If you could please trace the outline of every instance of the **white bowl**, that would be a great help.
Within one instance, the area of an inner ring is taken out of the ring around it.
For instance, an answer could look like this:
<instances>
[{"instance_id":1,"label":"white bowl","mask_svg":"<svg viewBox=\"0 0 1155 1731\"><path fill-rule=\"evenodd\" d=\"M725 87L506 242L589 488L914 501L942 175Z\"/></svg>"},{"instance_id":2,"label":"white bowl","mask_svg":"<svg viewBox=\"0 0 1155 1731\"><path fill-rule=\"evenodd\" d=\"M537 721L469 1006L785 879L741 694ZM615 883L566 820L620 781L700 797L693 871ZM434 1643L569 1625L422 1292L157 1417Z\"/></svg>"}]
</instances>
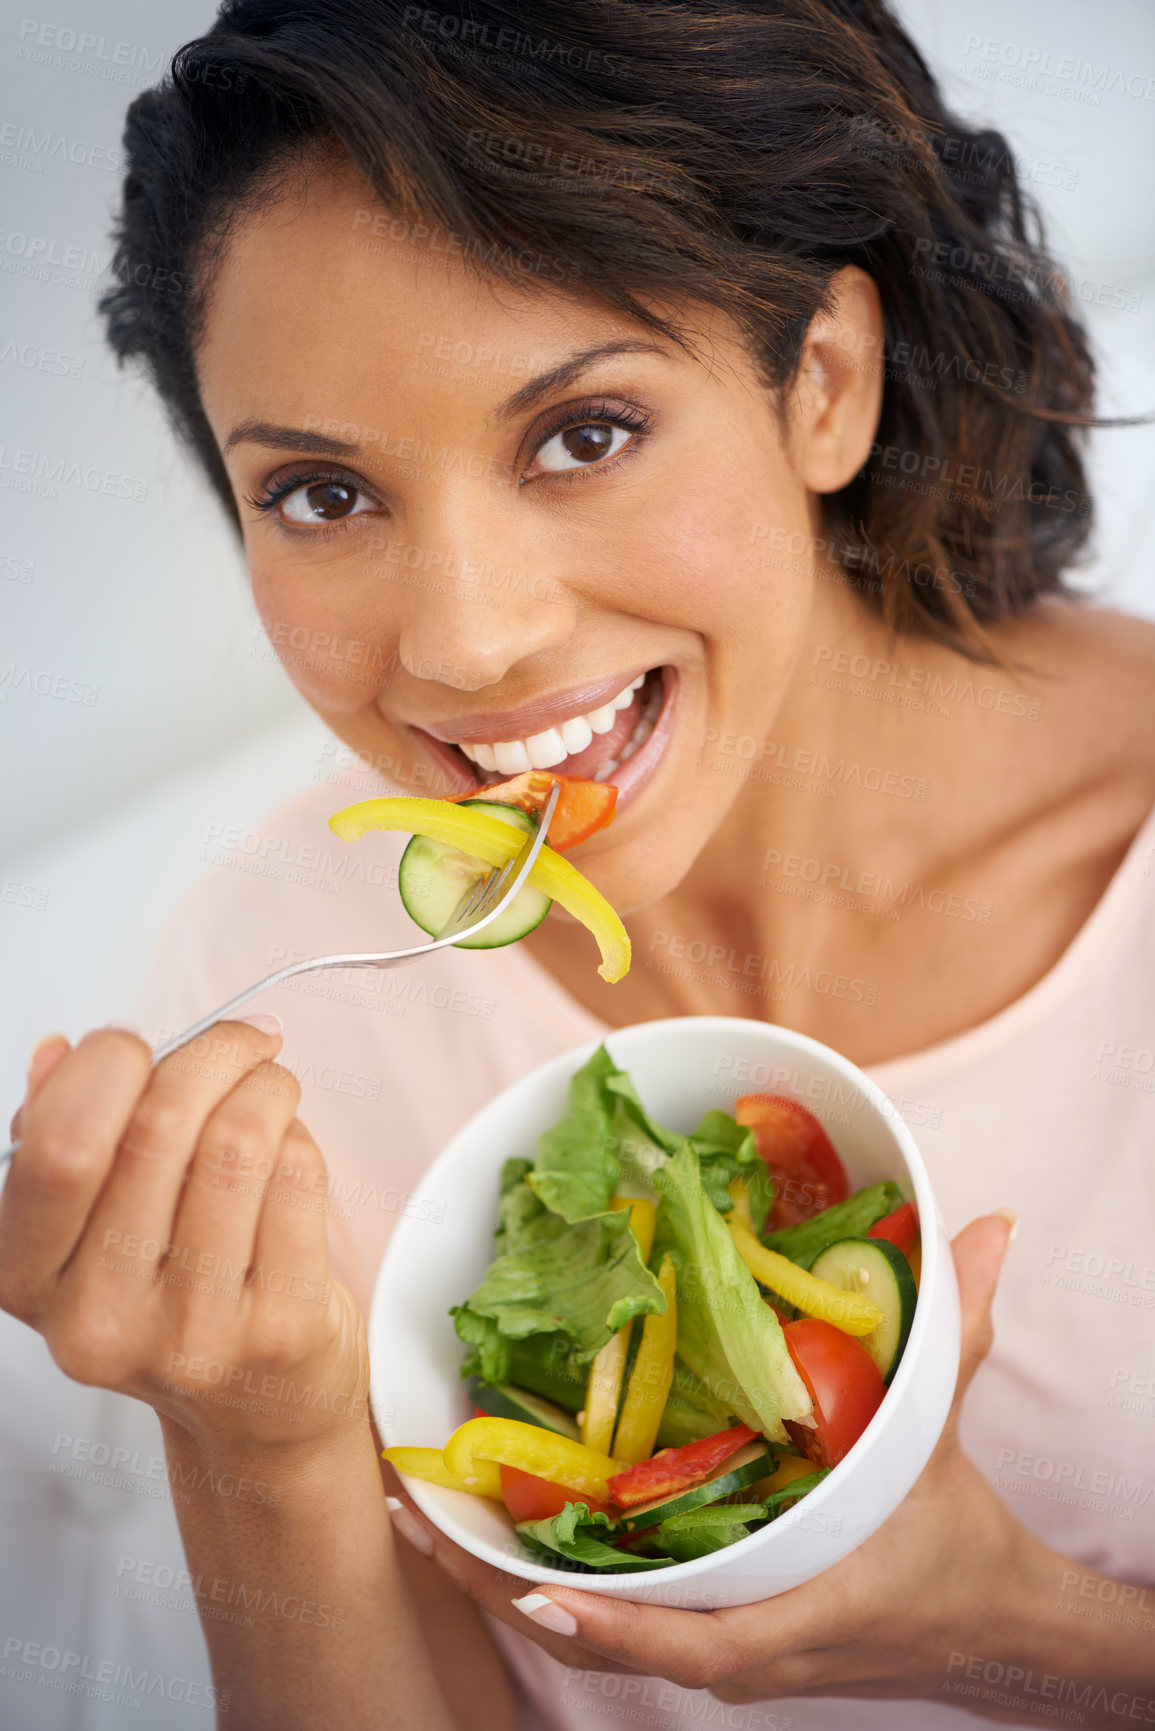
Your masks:
<instances>
[{"instance_id":1,"label":"white bowl","mask_svg":"<svg viewBox=\"0 0 1155 1731\"><path fill-rule=\"evenodd\" d=\"M629 1072L645 1105L659 1123L690 1132L708 1107L731 1109L734 1098L754 1090L790 1094L808 1105L823 1122L856 1188L890 1178L917 1205L922 1229L922 1267L915 1315L901 1364L874 1419L841 1463L803 1500L743 1541L706 1557L660 1569L597 1576L544 1566L524 1549L506 1512L493 1501L406 1477L406 1487L419 1507L449 1538L477 1557L526 1581L575 1587L605 1595L699 1610L762 1601L818 1575L865 1541L897 1507L929 1460L951 1405L959 1359L959 1307L953 1260L923 1162L910 1132L882 1091L853 1064L813 1039L750 1019L687 1017L640 1024L611 1033L604 1042L617 1065ZM465 1351L446 1312L466 1299L490 1265L501 1165L507 1156L535 1157L537 1136L561 1117L570 1078L596 1050L596 1041L557 1056L503 1091L464 1127L425 1174L420 1199L393 1235L377 1281L369 1324L373 1409L386 1445L440 1446L473 1411L459 1368Z\"/></svg>"}]
</instances>

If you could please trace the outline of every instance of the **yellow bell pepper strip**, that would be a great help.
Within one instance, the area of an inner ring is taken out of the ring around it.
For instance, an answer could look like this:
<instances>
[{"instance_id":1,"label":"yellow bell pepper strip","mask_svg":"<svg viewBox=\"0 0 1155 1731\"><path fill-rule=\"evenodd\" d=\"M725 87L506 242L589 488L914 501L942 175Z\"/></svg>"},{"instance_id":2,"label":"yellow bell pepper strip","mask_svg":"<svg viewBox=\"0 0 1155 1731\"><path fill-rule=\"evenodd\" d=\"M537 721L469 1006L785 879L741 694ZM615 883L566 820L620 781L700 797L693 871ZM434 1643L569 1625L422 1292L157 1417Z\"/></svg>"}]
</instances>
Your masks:
<instances>
[{"instance_id":1,"label":"yellow bell pepper strip","mask_svg":"<svg viewBox=\"0 0 1155 1731\"><path fill-rule=\"evenodd\" d=\"M619 1419L614 1445L614 1456L634 1466L652 1455L672 1382L677 1336L677 1310L674 1266L670 1255L665 1255L657 1278L667 1302L664 1314L651 1313L644 1318L642 1338Z\"/></svg>"},{"instance_id":2,"label":"yellow bell pepper strip","mask_svg":"<svg viewBox=\"0 0 1155 1731\"><path fill-rule=\"evenodd\" d=\"M812 1475L815 1470L814 1463L806 1457L783 1453L778 1456L777 1464L773 1473L743 1490L742 1497L751 1501L764 1501L769 1496L783 1489L796 1479Z\"/></svg>"},{"instance_id":3,"label":"yellow bell pepper strip","mask_svg":"<svg viewBox=\"0 0 1155 1731\"><path fill-rule=\"evenodd\" d=\"M648 1264L656 1226L656 1203L644 1198L636 1198L617 1195L612 1198L608 1206L611 1211L630 1210L630 1225L638 1241L642 1262Z\"/></svg>"},{"instance_id":4,"label":"yellow bell pepper strip","mask_svg":"<svg viewBox=\"0 0 1155 1731\"><path fill-rule=\"evenodd\" d=\"M754 1233L744 1181L736 1179L729 1192L735 1203L734 1209L725 1217L739 1253L755 1278L785 1301L810 1316L826 1321L853 1336L866 1336L881 1323L882 1313L878 1306L866 1299L846 1292L804 1270L788 1258L765 1247Z\"/></svg>"},{"instance_id":5,"label":"yellow bell pepper strip","mask_svg":"<svg viewBox=\"0 0 1155 1731\"><path fill-rule=\"evenodd\" d=\"M581 1440L586 1446L610 1453L622 1381L627 1359L633 1319L617 1331L595 1357L591 1366L582 1421ZM638 1241L642 1262L648 1262L656 1221L656 1204L644 1198L634 1199L617 1196L608 1204L611 1210L629 1209L631 1227Z\"/></svg>"},{"instance_id":6,"label":"yellow bell pepper strip","mask_svg":"<svg viewBox=\"0 0 1155 1731\"><path fill-rule=\"evenodd\" d=\"M608 1479L623 1468L624 1463L571 1439L518 1420L488 1417L470 1419L456 1429L442 1450L446 1467L463 1478L470 1476L481 1462L490 1461L512 1466L599 1501L610 1502Z\"/></svg>"},{"instance_id":7,"label":"yellow bell pepper strip","mask_svg":"<svg viewBox=\"0 0 1155 1731\"><path fill-rule=\"evenodd\" d=\"M501 1501L502 1493L499 1467L488 1460L480 1459L474 1462L468 1475L457 1474L446 1467L441 1449L395 1446L383 1450L382 1455L399 1472L443 1487L457 1489Z\"/></svg>"},{"instance_id":8,"label":"yellow bell pepper strip","mask_svg":"<svg viewBox=\"0 0 1155 1731\"><path fill-rule=\"evenodd\" d=\"M918 1237L908 1253L908 1258L917 1293L920 1284L922 1255L921 1244L921 1237Z\"/></svg>"},{"instance_id":9,"label":"yellow bell pepper strip","mask_svg":"<svg viewBox=\"0 0 1155 1731\"><path fill-rule=\"evenodd\" d=\"M524 831L485 813L447 801L412 797L398 797L363 801L344 808L329 818L329 827L341 840L356 841L372 829L396 830L425 836L458 848L492 866L502 865L519 851L525 840ZM617 983L629 970L631 954L630 941L621 920L599 891L567 860L549 848L547 840L527 880L589 929L600 947L602 959L598 972L608 983Z\"/></svg>"},{"instance_id":10,"label":"yellow bell pepper strip","mask_svg":"<svg viewBox=\"0 0 1155 1731\"><path fill-rule=\"evenodd\" d=\"M617 1331L595 1357L591 1365L587 1385L584 1410L581 1415L581 1439L584 1445L608 1454L612 1445L614 1428L632 1327L632 1319Z\"/></svg>"}]
</instances>

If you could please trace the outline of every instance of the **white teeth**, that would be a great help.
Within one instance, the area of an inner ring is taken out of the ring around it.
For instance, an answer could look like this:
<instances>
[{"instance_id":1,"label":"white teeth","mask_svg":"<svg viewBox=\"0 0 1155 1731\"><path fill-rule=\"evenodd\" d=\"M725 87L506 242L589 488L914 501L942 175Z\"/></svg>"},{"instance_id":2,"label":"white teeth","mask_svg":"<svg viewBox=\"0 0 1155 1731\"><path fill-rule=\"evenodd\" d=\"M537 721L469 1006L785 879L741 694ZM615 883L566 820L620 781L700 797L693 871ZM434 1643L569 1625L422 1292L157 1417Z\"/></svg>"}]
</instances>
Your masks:
<instances>
[{"instance_id":1,"label":"white teeth","mask_svg":"<svg viewBox=\"0 0 1155 1731\"><path fill-rule=\"evenodd\" d=\"M586 749L595 735L603 735L613 730L619 714L633 703L635 694L644 683L647 674L642 674L603 705L583 715L573 717L561 724L524 739L502 742L461 744L460 748L471 761L487 772L512 776L533 769L547 769Z\"/></svg>"},{"instance_id":2,"label":"white teeth","mask_svg":"<svg viewBox=\"0 0 1155 1731\"><path fill-rule=\"evenodd\" d=\"M570 719L562 724L560 731L568 756L584 750L592 741L593 731L586 718L581 715Z\"/></svg>"},{"instance_id":3,"label":"white teeth","mask_svg":"<svg viewBox=\"0 0 1155 1731\"><path fill-rule=\"evenodd\" d=\"M549 729L544 732L531 736L524 741L525 748L529 758L531 767L535 769L546 769L561 762L568 754L562 735L557 729Z\"/></svg>"},{"instance_id":4,"label":"white teeth","mask_svg":"<svg viewBox=\"0 0 1155 1731\"><path fill-rule=\"evenodd\" d=\"M496 742L493 747L496 769L506 775L513 775L525 772L531 768L531 763L524 741Z\"/></svg>"}]
</instances>

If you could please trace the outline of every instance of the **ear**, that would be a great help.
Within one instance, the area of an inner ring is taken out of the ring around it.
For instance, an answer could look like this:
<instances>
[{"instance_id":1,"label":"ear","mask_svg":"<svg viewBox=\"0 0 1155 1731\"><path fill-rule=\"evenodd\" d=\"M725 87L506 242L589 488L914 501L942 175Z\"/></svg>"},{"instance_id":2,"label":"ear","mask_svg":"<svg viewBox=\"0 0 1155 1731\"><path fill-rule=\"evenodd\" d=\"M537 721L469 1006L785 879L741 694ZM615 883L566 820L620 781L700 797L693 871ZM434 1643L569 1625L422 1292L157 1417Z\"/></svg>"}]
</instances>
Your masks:
<instances>
[{"instance_id":1,"label":"ear","mask_svg":"<svg viewBox=\"0 0 1155 1731\"><path fill-rule=\"evenodd\" d=\"M880 298L874 280L858 267L846 266L831 278L832 309L813 318L805 337L795 394L795 440L801 478L809 489L819 494L834 492L847 485L865 464L876 432L881 408L883 384L882 350L883 326Z\"/></svg>"}]
</instances>

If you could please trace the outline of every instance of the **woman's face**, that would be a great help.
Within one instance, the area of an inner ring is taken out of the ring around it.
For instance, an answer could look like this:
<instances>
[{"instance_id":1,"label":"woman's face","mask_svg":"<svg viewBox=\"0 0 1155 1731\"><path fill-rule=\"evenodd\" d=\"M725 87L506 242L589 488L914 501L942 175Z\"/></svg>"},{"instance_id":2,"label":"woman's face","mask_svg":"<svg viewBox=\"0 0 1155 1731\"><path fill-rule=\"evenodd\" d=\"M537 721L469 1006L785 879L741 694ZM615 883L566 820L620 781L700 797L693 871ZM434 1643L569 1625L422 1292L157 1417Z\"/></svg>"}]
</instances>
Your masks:
<instances>
[{"instance_id":1,"label":"woman's face","mask_svg":"<svg viewBox=\"0 0 1155 1731\"><path fill-rule=\"evenodd\" d=\"M381 209L353 171L316 167L266 211L238 225L213 288L198 363L203 402L238 498L257 609L295 685L337 735L413 792L457 792L532 765L614 781L620 789L616 822L581 848L580 862L624 914L670 892L725 816L743 782L697 766L705 743L725 733L766 736L805 638L814 584L803 560L759 566L754 553L774 530L811 534L813 501L766 392L731 327L708 312L695 327L703 360L556 282L551 261L529 260L524 289L478 277L442 232L419 234Z\"/></svg>"}]
</instances>

